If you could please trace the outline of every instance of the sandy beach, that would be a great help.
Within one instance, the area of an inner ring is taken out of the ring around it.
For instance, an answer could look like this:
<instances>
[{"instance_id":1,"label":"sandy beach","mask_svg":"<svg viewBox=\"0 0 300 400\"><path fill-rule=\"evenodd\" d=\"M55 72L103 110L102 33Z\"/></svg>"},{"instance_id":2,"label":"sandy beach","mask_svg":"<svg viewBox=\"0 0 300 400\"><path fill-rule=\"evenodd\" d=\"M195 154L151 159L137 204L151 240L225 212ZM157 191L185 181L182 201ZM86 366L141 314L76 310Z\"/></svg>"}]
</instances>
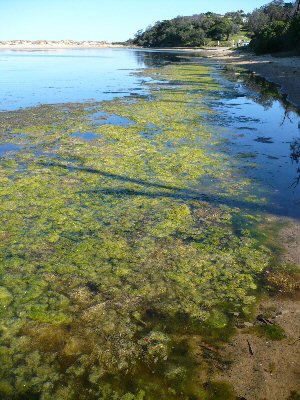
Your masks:
<instances>
[{"instance_id":1,"label":"sandy beach","mask_svg":"<svg viewBox=\"0 0 300 400\"><path fill-rule=\"evenodd\" d=\"M0 41L0 50L46 50L53 49L51 50L60 49L79 49L102 48L108 48L125 47L124 45L117 43L108 42L104 41L75 41L71 40L51 41L44 40L34 41L15 40L11 41Z\"/></svg>"}]
</instances>

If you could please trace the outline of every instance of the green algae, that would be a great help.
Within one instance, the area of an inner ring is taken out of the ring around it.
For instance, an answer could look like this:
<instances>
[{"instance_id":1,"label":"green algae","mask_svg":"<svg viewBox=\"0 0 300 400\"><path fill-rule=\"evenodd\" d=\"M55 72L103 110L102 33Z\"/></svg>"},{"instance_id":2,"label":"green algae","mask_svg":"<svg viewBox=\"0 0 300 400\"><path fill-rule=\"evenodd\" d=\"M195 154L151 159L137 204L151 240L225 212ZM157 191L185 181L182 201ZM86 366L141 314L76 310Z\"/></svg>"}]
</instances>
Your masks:
<instances>
[{"instance_id":1,"label":"green algae","mask_svg":"<svg viewBox=\"0 0 300 400\"><path fill-rule=\"evenodd\" d=\"M2 322L0 341L0 394L5 398L31 398L67 400L86 399L216 399L222 384L213 384L203 387L193 379L198 366L182 336L196 335L215 342L223 341L233 330L230 317L233 312L246 313L255 300L256 279L270 264L270 251L257 239L255 227L263 218L253 211L252 204L262 204L264 198L253 192L253 183L236 172L237 162L218 150L219 137L206 126L205 116L213 111L203 101L218 89L218 85L209 75L209 67L190 65L180 65L142 72L169 84L151 83L149 98L121 99L99 104L72 104L60 106L48 106L8 113L0 124L4 141L24 145L22 151L0 160L1 197L0 266L0 314ZM125 126L109 124L97 125L92 117L99 111L125 118L133 123ZM93 132L101 135L90 142L71 135L77 132ZM246 221L247 229L237 229L237 221ZM227 388L228 399L235 398Z\"/></svg>"},{"instance_id":2,"label":"green algae","mask_svg":"<svg viewBox=\"0 0 300 400\"><path fill-rule=\"evenodd\" d=\"M296 391L293 391L291 394L291 395L288 400L299 400L300 398L300 390Z\"/></svg>"},{"instance_id":3,"label":"green algae","mask_svg":"<svg viewBox=\"0 0 300 400\"><path fill-rule=\"evenodd\" d=\"M263 325L255 327L253 330L255 333L266 338L274 341L281 340L285 339L286 337L285 330L284 332L283 328L278 325L274 324L270 325Z\"/></svg>"},{"instance_id":4,"label":"green algae","mask_svg":"<svg viewBox=\"0 0 300 400\"><path fill-rule=\"evenodd\" d=\"M229 385L224 382L210 382L205 385L205 389L200 389L198 393L199 397L198 396L199 400L235 400L238 398L237 397Z\"/></svg>"},{"instance_id":5,"label":"green algae","mask_svg":"<svg viewBox=\"0 0 300 400\"><path fill-rule=\"evenodd\" d=\"M0 306L5 308L7 306L12 302L13 298L13 297L9 291L4 287L0 287Z\"/></svg>"}]
</instances>

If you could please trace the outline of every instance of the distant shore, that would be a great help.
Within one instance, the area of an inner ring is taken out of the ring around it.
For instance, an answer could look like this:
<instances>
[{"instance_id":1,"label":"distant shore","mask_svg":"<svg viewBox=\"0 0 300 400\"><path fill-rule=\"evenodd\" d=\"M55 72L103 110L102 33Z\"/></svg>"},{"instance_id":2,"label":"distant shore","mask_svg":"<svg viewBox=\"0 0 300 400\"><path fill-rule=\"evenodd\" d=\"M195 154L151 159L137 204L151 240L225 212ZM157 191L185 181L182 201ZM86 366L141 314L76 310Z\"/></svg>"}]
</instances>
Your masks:
<instances>
[{"instance_id":1,"label":"distant shore","mask_svg":"<svg viewBox=\"0 0 300 400\"><path fill-rule=\"evenodd\" d=\"M102 41L77 41L69 40L53 41L41 40L37 41L21 40L14 40L10 41L0 41L0 50L36 50L59 49L79 49L102 48L109 48L128 47L121 43L117 43Z\"/></svg>"}]
</instances>

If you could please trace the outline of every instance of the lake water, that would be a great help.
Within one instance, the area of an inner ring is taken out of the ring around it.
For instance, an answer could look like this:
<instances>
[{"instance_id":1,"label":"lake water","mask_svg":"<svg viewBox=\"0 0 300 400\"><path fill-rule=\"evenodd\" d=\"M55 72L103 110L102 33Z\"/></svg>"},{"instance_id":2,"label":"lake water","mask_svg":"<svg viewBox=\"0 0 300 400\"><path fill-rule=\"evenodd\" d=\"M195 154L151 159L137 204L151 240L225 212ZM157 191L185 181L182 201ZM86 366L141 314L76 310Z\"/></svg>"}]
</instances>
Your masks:
<instances>
[{"instance_id":1,"label":"lake water","mask_svg":"<svg viewBox=\"0 0 300 400\"><path fill-rule=\"evenodd\" d=\"M135 69L145 67L133 51L104 49L106 50L82 50L30 51L0 51L0 68L1 110L9 110L41 104L47 104L69 102L109 100L117 96L129 95L133 93L143 94L143 89L140 84L141 80L129 73Z\"/></svg>"},{"instance_id":2,"label":"lake water","mask_svg":"<svg viewBox=\"0 0 300 400\"><path fill-rule=\"evenodd\" d=\"M267 279L263 271L274 268L278 247L273 234L278 216L300 218L300 114L280 96L276 87L242 70L226 68L220 63L185 53L131 50L104 49L100 50L17 51L0 51L0 319L0 398L7 400L147 400L166 399L171 400L238 399L225 383L211 381L210 371L228 364L219 353L220 347L252 312L259 278Z\"/></svg>"}]
</instances>

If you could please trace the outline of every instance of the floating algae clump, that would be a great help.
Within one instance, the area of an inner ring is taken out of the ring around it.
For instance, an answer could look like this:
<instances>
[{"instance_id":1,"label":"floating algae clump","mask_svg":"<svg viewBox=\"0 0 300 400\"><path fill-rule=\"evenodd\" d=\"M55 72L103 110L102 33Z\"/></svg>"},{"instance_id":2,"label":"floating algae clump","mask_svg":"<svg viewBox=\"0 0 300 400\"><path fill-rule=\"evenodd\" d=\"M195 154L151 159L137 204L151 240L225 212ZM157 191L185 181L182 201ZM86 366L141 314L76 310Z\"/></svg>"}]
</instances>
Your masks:
<instances>
[{"instance_id":1,"label":"floating algae clump","mask_svg":"<svg viewBox=\"0 0 300 400\"><path fill-rule=\"evenodd\" d=\"M7 399L76 400L147 399L201 399L202 393L209 397L210 388L197 389L193 380L196 363L187 347L182 351L182 340L189 341L193 335L205 335L209 328L221 331L229 328L231 312L246 312L253 302L256 278L269 264L269 252L257 242L250 230L236 232L234 221L243 219L246 214L250 225L257 220L251 206L262 201L254 192L250 181L235 173L236 163L217 150L220 137L205 122L205 116L212 112L204 101L217 93L218 86L209 75L209 67L182 65L147 71L149 75L172 83L150 84L151 98L122 99L100 104L69 104L3 113L0 125L4 141L22 145L22 150L0 159L1 198L0 207L1 228L0 233L0 315L2 321L0 335L0 398ZM93 116L100 111L132 121L123 125L95 124ZM97 133L88 141L72 134L85 132ZM26 136L11 135L21 132ZM244 210L235 205L243 204Z\"/></svg>"}]
</instances>

